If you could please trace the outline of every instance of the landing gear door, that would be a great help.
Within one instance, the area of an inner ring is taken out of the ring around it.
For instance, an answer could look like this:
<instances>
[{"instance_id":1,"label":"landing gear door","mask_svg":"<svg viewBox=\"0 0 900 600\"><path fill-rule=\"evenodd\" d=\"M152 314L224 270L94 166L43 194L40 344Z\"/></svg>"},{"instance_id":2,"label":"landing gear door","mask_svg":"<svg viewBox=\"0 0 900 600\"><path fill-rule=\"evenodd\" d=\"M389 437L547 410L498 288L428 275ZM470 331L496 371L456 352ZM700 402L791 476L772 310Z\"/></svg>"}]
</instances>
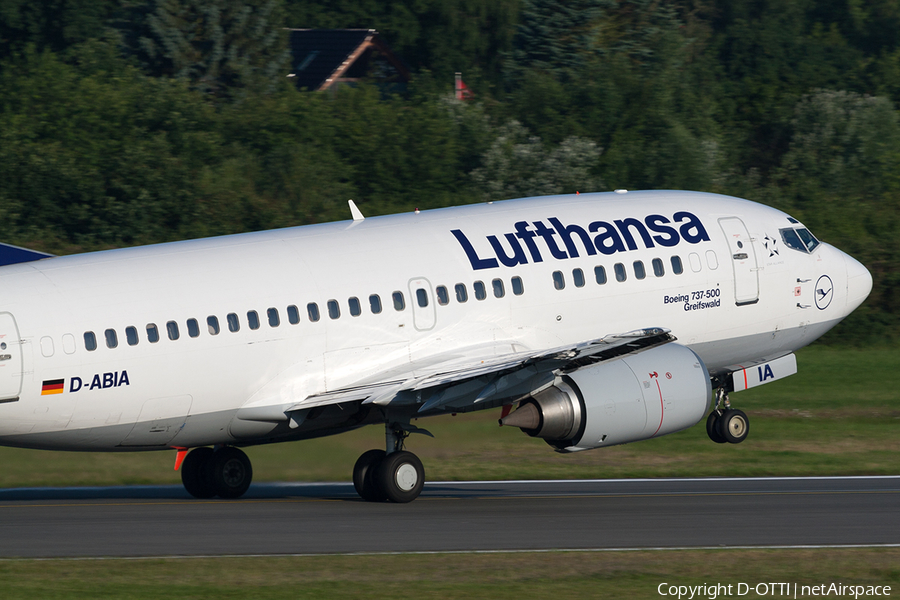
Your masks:
<instances>
[{"instance_id":1,"label":"landing gear door","mask_svg":"<svg viewBox=\"0 0 900 600\"><path fill-rule=\"evenodd\" d=\"M754 245L745 225L741 219L734 217L718 219L728 243L734 274L735 303L740 306L757 303L759 298L758 265Z\"/></svg>"},{"instance_id":2,"label":"landing gear door","mask_svg":"<svg viewBox=\"0 0 900 600\"><path fill-rule=\"evenodd\" d=\"M0 402L17 400L21 392L23 367L22 358L22 346L14 317L9 312L2 312L0 316Z\"/></svg>"}]
</instances>

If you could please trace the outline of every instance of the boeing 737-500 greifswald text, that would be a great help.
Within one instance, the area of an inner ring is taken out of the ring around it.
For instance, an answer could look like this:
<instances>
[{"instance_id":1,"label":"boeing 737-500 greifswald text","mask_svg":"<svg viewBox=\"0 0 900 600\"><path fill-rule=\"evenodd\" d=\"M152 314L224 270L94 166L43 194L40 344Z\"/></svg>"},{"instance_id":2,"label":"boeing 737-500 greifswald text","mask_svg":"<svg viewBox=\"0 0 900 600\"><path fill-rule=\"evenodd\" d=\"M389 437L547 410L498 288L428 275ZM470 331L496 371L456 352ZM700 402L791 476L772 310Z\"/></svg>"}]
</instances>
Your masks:
<instances>
[{"instance_id":1,"label":"boeing 737-500 greifswald text","mask_svg":"<svg viewBox=\"0 0 900 600\"><path fill-rule=\"evenodd\" d=\"M801 223L779 210L729 196L679 191L620 192L538 197L365 219L351 202L353 221L348 221L52 258L7 246L9 264L0 270L0 445L90 452L176 449L185 487L194 497L239 497L249 488L253 469L241 446L332 435L374 423L385 426L387 447L363 453L352 471L355 488L365 500L407 502L417 497L425 481L422 462L403 447L408 434L426 431L410 423L421 417L502 407L501 423L542 438L558 452L574 452L642 440L688 428L704 419L713 442L742 442L750 429L747 415L731 406L728 394L796 373L794 351L812 342L859 306L871 291L872 277L858 261L814 237Z\"/></svg>"}]
</instances>

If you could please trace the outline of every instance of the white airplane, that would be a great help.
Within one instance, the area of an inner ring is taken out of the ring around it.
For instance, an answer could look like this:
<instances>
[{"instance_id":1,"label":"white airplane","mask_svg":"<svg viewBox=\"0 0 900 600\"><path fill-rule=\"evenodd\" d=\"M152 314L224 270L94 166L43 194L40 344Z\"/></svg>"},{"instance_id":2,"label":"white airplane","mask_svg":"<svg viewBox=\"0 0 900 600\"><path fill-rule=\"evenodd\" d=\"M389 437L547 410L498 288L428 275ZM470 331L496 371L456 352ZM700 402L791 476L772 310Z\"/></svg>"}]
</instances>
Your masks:
<instances>
[{"instance_id":1,"label":"white airplane","mask_svg":"<svg viewBox=\"0 0 900 600\"><path fill-rule=\"evenodd\" d=\"M707 432L714 442L741 442L750 430L747 415L731 407L727 395L796 373L794 351L818 338L862 303L871 290L872 276L858 261L816 238L800 223L783 212L745 200L713 194L674 191L618 192L538 197L364 219L351 200L351 221L50 258L13 248L11 262L40 258L0 267L0 445L72 451L126 451L174 449L186 490L196 497L240 497L253 477L251 463L238 447L331 435L371 424L384 424L387 448L365 452L352 470L355 487L364 500L406 502L418 497L425 479L421 460L403 449L406 436L421 431L410 420L434 415L503 407L501 423L542 438L559 452L572 452L652 438L691 427L707 416Z\"/></svg>"}]
</instances>

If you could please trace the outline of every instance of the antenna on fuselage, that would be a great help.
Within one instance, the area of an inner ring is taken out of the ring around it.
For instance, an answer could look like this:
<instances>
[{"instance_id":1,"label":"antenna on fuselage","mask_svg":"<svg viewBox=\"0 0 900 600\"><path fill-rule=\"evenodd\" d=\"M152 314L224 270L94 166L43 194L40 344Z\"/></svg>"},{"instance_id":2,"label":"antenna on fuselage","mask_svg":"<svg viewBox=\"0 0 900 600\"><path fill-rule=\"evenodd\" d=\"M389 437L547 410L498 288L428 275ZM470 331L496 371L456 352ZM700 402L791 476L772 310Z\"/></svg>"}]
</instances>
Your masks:
<instances>
[{"instance_id":1,"label":"antenna on fuselage","mask_svg":"<svg viewBox=\"0 0 900 600\"><path fill-rule=\"evenodd\" d=\"M352 199L349 199L348 201L353 221L359 221L364 220L364 216L358 208Z\"/></svg>"}]
</instances>

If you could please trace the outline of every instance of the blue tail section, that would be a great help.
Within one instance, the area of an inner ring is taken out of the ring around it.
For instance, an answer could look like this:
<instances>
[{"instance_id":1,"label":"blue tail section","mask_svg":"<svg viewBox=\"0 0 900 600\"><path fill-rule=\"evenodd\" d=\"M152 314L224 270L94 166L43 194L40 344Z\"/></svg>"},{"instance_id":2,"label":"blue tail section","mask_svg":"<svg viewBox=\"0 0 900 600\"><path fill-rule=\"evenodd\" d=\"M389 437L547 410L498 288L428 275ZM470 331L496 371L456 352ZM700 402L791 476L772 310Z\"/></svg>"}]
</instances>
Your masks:
<instances>
[{"instance_id":1,"label":"blue tail section","mask_svg":"<svg viewBox=\"0 0 900 600\"><path fill-rule=\"evenodd\" d=\"M54 255L27 249L7 244L0 243L0 266L10 265L20 263L30 262L54 256Z\"/></svg>"}]
</instances>

